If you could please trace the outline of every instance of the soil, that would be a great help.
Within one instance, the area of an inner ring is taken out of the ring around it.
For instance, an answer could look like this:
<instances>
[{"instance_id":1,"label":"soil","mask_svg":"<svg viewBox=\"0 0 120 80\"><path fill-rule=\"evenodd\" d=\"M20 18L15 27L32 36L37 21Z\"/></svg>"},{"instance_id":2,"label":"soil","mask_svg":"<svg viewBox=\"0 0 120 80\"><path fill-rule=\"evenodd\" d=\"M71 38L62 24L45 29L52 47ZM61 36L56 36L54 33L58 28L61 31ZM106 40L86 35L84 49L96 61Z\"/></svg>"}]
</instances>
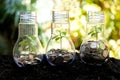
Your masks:
<instances>
[{"instance_id":1,"label":"soil","mask_svg":"<svg viewBox=\"0 0 120 80\"><path fill-rule=\"evenodd\" d=\"M100 66L96 65L90 65L82 63L79 57L79 54L76 54L76 56L74 62L65 66L53 66L49 65L49 64L46 59L45 54L43 60L41 63L42 64L32 66L28 65L29 66L23 67L21 68L16 65L13 59L12 55L1 55L0 58L0 80L120 80L120 60L117 60L113 58L109 58L107 62L106 62Z\"/></svg>"}]
</instances>

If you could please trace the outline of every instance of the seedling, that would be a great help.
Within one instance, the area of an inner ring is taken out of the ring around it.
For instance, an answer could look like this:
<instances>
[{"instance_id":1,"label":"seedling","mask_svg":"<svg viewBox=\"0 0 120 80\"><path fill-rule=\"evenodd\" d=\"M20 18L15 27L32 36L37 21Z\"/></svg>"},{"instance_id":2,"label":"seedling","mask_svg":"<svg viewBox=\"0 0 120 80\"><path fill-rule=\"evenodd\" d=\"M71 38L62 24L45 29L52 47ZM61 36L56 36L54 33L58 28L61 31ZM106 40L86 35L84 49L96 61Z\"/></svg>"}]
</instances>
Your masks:
<instances>
[{"instance_id":1,"label":"seedling","mask_svg":"<svg viewBox=\"0 0 120 80\"><path fill-rule=\"evenodd\" d=\"M84 41L87 41L83 43L80 48L80 55L82 62L89 64L95 65L94 64L100 65L104 63L108 57L108 49L106 45L103 40L104 40L104 31L103 33L104 27L104 14L99 12L89 12L88 15L88 22L86 27L86 31L87 35L86 34L87 40Z\"/></svg>"}]
</instances>

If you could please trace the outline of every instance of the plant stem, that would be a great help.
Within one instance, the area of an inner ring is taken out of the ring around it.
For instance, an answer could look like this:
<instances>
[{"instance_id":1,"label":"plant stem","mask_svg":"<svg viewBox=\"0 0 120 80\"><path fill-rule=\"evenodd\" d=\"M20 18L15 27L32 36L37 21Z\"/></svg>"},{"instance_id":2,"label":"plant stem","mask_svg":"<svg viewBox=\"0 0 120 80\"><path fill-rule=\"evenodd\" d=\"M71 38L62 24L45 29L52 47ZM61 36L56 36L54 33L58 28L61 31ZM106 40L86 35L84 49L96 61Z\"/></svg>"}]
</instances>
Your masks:
<instances>
[{"instance_id":1,"label":"plant stem","mask_svg":"<svg viewBox=\"0 0 120 80\"><path fill-rule=\"evenodd\" d=\"M60 34L60 49L62 49L62 40L61 31Z\"/></svg>"},{"instance_id":2,"label":"plant stem","mask_svg":"<svg viewBox=\"0 0 120 80\"><path fill-rule=\"evenodd\" d=\"M95 27L95 32L96 40L98 40L98 33L96 25Z\"/></svg>"}]
</instances>

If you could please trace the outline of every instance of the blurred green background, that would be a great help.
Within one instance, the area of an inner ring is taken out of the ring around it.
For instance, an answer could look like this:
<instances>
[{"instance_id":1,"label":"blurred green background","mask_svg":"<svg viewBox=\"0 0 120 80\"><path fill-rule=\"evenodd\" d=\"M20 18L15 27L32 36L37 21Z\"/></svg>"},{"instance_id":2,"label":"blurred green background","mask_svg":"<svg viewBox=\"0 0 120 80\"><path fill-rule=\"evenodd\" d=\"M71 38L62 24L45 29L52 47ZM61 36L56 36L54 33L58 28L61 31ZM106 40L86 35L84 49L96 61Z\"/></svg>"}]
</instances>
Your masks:
<instances>
[{"instance_id":1,"label":"blurred green background","mask_svg":"<svg viewBox=\"0 0 120 80\"><path fill-rule=\"evenodd\" d=\"M86 24L87 18L87 16L86 15L88 10L97 10L105 12L105 26L106 30L105 32L105 36L110 52L110 57L114 57L118 59L120 59L120 0L64 0L64 6L69 6L70 8L70 18L71 36L73 41L75 45L76 50L79 50L79 48L82 42L83 37L84 39L85 32L84 28ZM0 54L12 54L13 47L18 37L18 30L19 16L20 12L25 11L28 9L30 9L37 12L37 18L39 30L39 37L42 44L45 47L47 43L50 36L50 32L51 16L51 12L54 0L53 1L51 0L0 0Z\"/></svg>"}]
</instances>

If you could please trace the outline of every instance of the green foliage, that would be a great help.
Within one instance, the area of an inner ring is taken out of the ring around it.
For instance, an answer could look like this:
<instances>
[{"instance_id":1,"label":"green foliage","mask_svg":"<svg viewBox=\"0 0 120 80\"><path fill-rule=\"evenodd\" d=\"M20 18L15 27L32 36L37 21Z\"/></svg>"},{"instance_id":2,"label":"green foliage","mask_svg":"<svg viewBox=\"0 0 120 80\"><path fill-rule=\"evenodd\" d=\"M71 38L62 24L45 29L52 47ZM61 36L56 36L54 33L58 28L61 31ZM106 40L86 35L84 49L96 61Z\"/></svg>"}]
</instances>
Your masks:
<instances>
[{"instance_id":1,"label":"green foliage","mask_svg":"<svg viewBox=\"0 0 120 80\"><path fill-rule=\"evenodd\" d=\"M8 48L6 43L3 37L0 35L0 53L5 54L7 54L8 50Z\"/></svg>"},{"instance_id":2,"label":"green foliage","mask_svg":"<svg viewBox=\"0 0 120 80\"><path fill-rule=\"evenodd\" d=\"M22 42L19 42L20 48L19 50L30 49L28 50L32 52L36 51L37 47L36 38L33 36L26 35L25 37L26 38L20 41Z\"/></svg>"},{"instance_id":3,"label":"green foliage","mask_svg":"<svg viewBox=\"0 0 120 80\"><path fill-rule=\"evenodd\" d=\"M1 0L0 3L0 11L1 9L0 14L0 28L1 28L0 30L0 34L1 38L0 43L2 43L2 46L1 44L0 49L4 48L4 50L1 50L0 54L6 54L11 53L12 55L12 50L15 43L17 39L17 35L18 37L17 32L18 32L17 30L18 26L19 18L21 12L25 12L27 9L27 7L25 3L26 0ZM34 4L35 4L36 0L31 0L31 6ZM32 9L31 10L35 9L32 7L31 7ZM2 39L4 42L4 43L1 41Z\"/></svg>"},{"instance_id":4,"label":"green foliage","mask_svg":"<svg viewBox=\"0 0 120 80\"><path fill-rule=\"evenodd\" d=\"M93 38L93 36L97 38L96 39L98 38L98 33L101 33L102 31L102 27L101 26L97 27L99 26L91 26L95 28L89 32L88 35L91 35Z\"/></svg>"},{"instance_id":5,"label":"green foliage","mask_svg":"<svg viewBox=\"0 0 120 80\"><path fill-rule=\"evenodd\" d=\"M70 5L69 3L70 9L70 22L73 23L72 25L74 29L73 31L80 31L78 32L80 36L74 36L73 34L77 32L75 32L70 31L73 36L74 39L72 39L77 46L82 44L80 43L76 44L77 41L74 40L82 40L85 36L85 30L84 32L85 23L87 20L87 11L86 7L89 10L95 8L99 9L101 11L105 12L105 26L106 30L105 33L105 37L107 41L108 45L110 48L110 52L112 52L112 56L117 57L115 56L119 56L118 53L117 51L116 53L116 49L119 49L120 47L119 43L118 43L120 39L120 14L120 1L118 0L70 0L73 1ZM0 49L0 54L8 53L12 53L13 44L14 44L17 38L17 28L19 20L19 16L20 12L23 12L27 10L27 7L25 3L26 0L0 0L0 29L0 44L1 42ZM47 42L46 42L48 38L46 38L43 34L44 30L43 32L42 28L40 23L39 28L39 36L41 41L45 48ZM36 9L35 6L37 0L31 0L31 2L30 6L31 10L35 10ZM95 34L97 34L102 30L98 28L94 31L89 32L89 35L95 36ZM65 32L61 33L61 34L63 38L65 36ZM57 40L60 38L62 38L59 36L54 37L58 39L55 40ZM111 43L111 40L113 40L114 44ZM65 1L70 1L68 0L64 0L65 3L66 3ZM75 3L79 3L79 7L77 4ZM29 40L32 40L30 37ZM117 46L115 49L114 46ZM6 50L7 48L8 50L8 51ZM33 44L35 43L30 43ZM77 29L76 27L77 25ZM92 8L91 7L92 5Z\"/></svg>"},{"instance_id":6,"label":"green foliage","mask_svg":"<svg viewBox=\"0 0 120 80\"><path fill-rule=\"evenodd\" d=\"M66 32L64 31L59 31L58 30L59 34L54 36L52 39L55 39L56 41L62 38L62 37L66 37Z\"/></svg>"}]
</instances>

